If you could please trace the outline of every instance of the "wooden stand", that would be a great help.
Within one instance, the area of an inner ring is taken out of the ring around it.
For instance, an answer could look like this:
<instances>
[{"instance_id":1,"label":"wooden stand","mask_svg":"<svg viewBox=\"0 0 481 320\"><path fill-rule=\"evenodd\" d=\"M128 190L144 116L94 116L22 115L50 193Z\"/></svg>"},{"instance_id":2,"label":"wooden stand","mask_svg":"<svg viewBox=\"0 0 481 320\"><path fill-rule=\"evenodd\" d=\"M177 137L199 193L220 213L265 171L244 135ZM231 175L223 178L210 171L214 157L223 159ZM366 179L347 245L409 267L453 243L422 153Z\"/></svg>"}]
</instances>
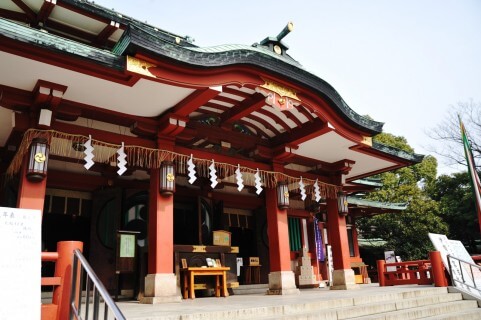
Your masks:
<instances>
[{"instance_id":1,"label":"wooden stand","mask_svg":"<svg viewBox=\"0 0 481 320\"><path fill-rule=\"evenodd\" d=\"M260 282L260 275L261 265L253 265L251 266L244 266L244 284L248 285L249 284L259 284Z\"/></svg>"},{"instance_id":2,"label":"wooden stand","mask_svg":"<svg viewBox=\"0 0 481 320\"><path fill-rule=\"evenodd\" d=\"M215 295L217 297L223 296L224 297L230 296L227 290L227 280L226 273L231 267L189 267L187 268L182 268L181 270L183 274L183 284L182 288L183 294L184 299L190 298L195 300L195 276L216 276Z\"/></svg>"}]
</instances>

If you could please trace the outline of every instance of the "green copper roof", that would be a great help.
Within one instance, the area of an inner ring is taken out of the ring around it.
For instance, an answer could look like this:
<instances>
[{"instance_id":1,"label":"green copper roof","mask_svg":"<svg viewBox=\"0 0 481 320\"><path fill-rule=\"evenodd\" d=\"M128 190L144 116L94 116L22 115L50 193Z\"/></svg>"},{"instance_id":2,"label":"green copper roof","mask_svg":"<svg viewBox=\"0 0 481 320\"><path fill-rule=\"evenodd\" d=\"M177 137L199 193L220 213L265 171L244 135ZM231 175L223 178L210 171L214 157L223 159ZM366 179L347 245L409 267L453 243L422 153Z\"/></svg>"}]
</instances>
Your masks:
<instances>
[{"instance_id":1,"label":"green copper roof","mask_svg":"<svg viewBox=\"0 0 481 320\"><path fill-rule=\"evenodd\" d=\"M356 179L358 180L351 181L352 183L369 186L376 187L382 187L383 184L381 183L380 179L375 179L371 178L367 177L369 178Z\"/></svg>"},{"instance_id":2,"label":"green copper roof","mask_svg":"<svg viewBox=\"0 0 481 320\"><path fill-rule=\"evenodd\" d=\"M279 55L260 45L249 46L245 45L228 45L204 48L182 46L160 37L155 33L138 24L131 24L124 33L114 49L117 54L134 56L138 52L147 52L162 59L166 59L174 63L182 64L194 68L216 68L235 65L247 65L263 69L278 76L309 88L322 97L348 122L363 131L375 134L382 132L383 123L375 121L360 115L350 108L335 89L327 82L302 68L299 63L287 55Z\"/></svg>"},{"instance_id":3,"label":"green copper roof","mask_svg":"<svg viewBox=\"0 0 481 320\"><path fill-rule=\"evenodd\" d=\"M388 154L413 162L418 163L422 161L424 157L424 155L406 152L406 151L393 147L377 142L373 141L372 147L377 150L382 152Z\"/></svg>"},{"instance_id":4,"label":"green copper roof","mask_svg":"<svg viewBox=\"0 0 481 320\"><path fill-rule=\"evenodd\" d=\"M124 58L117 55L109 51L100 49L75 41L35 29L1 18L0 19L0 36L5 37L22 42L44 47L57 52L76 56L76 57L89 60L107 67L122 70L124 69Z\"/></svg>"},{"instance_id":5,"label":"green copper roof","mask_svg":"<svg viewBox=\"0 0 481 320\"><path fill-rule=\"evenodd\" d=\"M359 206L369 207L383 209L387 210L400 211L404 210L408 207L406 203L398 203L382 202L370 200L363 199L355 197L349 196L347 199L348 203L351 204Z\"/></svg>"}]
</instances>

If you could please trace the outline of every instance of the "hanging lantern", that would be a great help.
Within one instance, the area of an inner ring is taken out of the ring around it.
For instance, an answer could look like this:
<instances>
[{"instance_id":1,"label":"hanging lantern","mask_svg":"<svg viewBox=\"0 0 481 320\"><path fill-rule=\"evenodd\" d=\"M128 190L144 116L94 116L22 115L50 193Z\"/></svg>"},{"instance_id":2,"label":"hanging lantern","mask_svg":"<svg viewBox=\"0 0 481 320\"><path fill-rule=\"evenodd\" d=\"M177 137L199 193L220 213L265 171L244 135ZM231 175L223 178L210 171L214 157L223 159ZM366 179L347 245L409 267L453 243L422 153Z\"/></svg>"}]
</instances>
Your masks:
<instances>
[{"instance_id":1,"label":"hanging lantern","mask_svg":"<svg viewBox=\"0 0 481 320\"><path fill-rule=\"evenodd\" d=\"M348 203L346 194L343 192L339 192L337 196L338 196L338 211L339 215L346 216L348 213Z\"/></svg>"},{"instance_id":2,"label":"hanging lantern","mask_svg":"<svg viewBox=\"0 0 481 320\"><path fill-rule=\"evenodd\" d=\"M46 177L47 171L48 162L49 148L47 140L42 138L36 138L32 140L30 147L29 160L27 171L26 174L28 180L34 182L40 182Z\"/></svg>"},{"instance_id":3,"label":"hanging lantern","mask_svg":"<svg viewBox=\"0 0 481 320\"><path fill-rule=\"evenodd\" d=\"M279 209L285 209L289 208L289 193L288 186L287 182L281 182L277 184L277 204Z\"/></svg>"},{"instance_id":4,"label":"hanging lantern","mask_svg":"<svg viewBox=\"0 0 481 320\"><path fill-rule=\"evenodd\" d=\"M172 195L175 191L175 171L173 162L169 161L164 161L161 163L160 170L160 193L164 195Z\"/></svg>"}]
</instances>

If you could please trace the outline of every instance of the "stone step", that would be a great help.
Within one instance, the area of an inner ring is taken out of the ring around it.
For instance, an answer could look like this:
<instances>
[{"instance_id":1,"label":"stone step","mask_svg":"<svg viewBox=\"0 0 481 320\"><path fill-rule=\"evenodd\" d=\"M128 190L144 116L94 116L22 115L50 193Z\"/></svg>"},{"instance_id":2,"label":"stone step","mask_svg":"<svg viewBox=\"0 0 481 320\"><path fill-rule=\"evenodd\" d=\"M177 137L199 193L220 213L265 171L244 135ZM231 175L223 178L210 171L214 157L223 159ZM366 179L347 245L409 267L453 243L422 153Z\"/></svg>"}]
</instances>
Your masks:
<instances>
[{"instance_id":1,"label":"stone step","mask_svg":"<svg viewBox=\"0 0 481 320\"><path fill-rule=\"evenodd\" d=\"M419 296L419 297L381 302L359 305L345 308L337 310L337 319L339 320L348 319L370 315L382 314L421 307L425 306L429 306L457 301L462 301L462 297L461 294L440 294L429 296Z\"/></svg>"},{"instance_id":2,"label":"stone step","mask_svg":"<svg viewBox=\"0 0 481 320\"><path fill-rule=\"evenodd\" d=\"M446 314L440 315L424 318L426 320L477 320L481 319L481 308L476 308L478 309L472 309L461 312L457 312L454 314Z\"/></svg>"},{"instance_id":3,"label":"stone step","mask_svg":"<svg viewBox=\"0 0 481 320\"><path fill-rule=\"evenodd\" d=\"M265 320L276 319L350 319L357 317L368 317L364 319L369 319L392 312L398 312L403 309L416 308L436 304L451 303L462 300L461 294L455 293L448 294L446 288L433 288L435 287L418 290L413 290L392 294L377 294L352 298L344 298L319 301L253 308L245 308L241 309L183 315L182 319L196 320L201 319L217 320L224 319L261 319ZM378 319L384 319L382 316Z\"/></svg>"},{"instance_id":4,"label":"stone step","mask_svg":"<svg viewBox=\"0 0 481 320\"><path fill-rule=\"evenodd\" d=\"M366 320L401 320L422 319L437 316L451 314L456 314L460 312L465 312L469 310L477 310L477 303L474 301L463 300L459 301L448 302L400 310L388 312L381 314L358 317L347 318L345 319Z\"/></svg>"},{"instance_id":5,"label":"stone step","mask_svg":"<svg viewBox=\"0 0 481 320\"><path fill-rule=\"evenodd\" d=\"M234 293L234 295L245 295L260 294L264 294L267 292L268 288L268 284L253 284L251 285L239 285L239 287L235 288L232 289Z\"/></svg>"},{"instance_id":6,"label":"stone step","mask_svg":"<svg viewBox=\"0 0 481 320\"><path fill-rule=\"evenodd\" d=\"M435 309L441 304L457 302L463 302L461 294L443 294L445 295L424 296L396 301L386 301L379 303L364 304L356 306L352 306L339 308L335 306L321 310L313 310L313 309L301 311L303 309L298 309L297 312L292 312L292 306L285 306L283 315L271 317L259 318L263 320L286 319L292 320L295 319L333 319L342 320L353 319L357 320L362 319L378 319L387 320L386 315L390 315L391 317L397 313L406 311L422 307L431 307ZM413 318L408 315L406 318L403 314L400 318L392 318L395 319L416 319L416 317ZM328 303L332 301L325 301Z\"/></svg>"},{"instance_id":7,"label":"stone step","mask_svg":"<svg viewBox=\"0 0 481 320\"><path fill-rule=\"evenodd\" d=\"M354 305L357 305L375 303L385 301L397 301L401 299L415 298L416 297L427 296L443 294L447 294L448 292L447 288L443 287L433 287L427 288L394 293L389 293L366 295L362 295L354 298Z\"/></svg>"}]
</instances>

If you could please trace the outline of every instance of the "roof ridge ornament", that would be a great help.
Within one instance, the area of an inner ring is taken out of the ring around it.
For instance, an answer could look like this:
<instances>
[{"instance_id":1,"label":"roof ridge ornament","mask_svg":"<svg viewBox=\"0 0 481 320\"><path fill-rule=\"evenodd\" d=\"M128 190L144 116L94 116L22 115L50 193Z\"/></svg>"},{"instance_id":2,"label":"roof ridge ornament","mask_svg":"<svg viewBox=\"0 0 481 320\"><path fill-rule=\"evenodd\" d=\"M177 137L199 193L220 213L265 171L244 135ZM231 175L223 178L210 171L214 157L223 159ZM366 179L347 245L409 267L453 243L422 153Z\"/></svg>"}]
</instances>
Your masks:
<instances>
[{"instance_id":1,"label":"roof ridge ornament","mask_svg":"<svg viewBox=\"0 0 481 320\"><path fill-rule=\"evenodd\" d=\"M288 22L287 24L281 32L275 37L268 37L261 41L259 44L268 48L274 52L279 55L285 55L285 53L288 49L289 47L281 41L282 39L294 29L294 25L293 22Z\"/></svg>"}]
</instances>

